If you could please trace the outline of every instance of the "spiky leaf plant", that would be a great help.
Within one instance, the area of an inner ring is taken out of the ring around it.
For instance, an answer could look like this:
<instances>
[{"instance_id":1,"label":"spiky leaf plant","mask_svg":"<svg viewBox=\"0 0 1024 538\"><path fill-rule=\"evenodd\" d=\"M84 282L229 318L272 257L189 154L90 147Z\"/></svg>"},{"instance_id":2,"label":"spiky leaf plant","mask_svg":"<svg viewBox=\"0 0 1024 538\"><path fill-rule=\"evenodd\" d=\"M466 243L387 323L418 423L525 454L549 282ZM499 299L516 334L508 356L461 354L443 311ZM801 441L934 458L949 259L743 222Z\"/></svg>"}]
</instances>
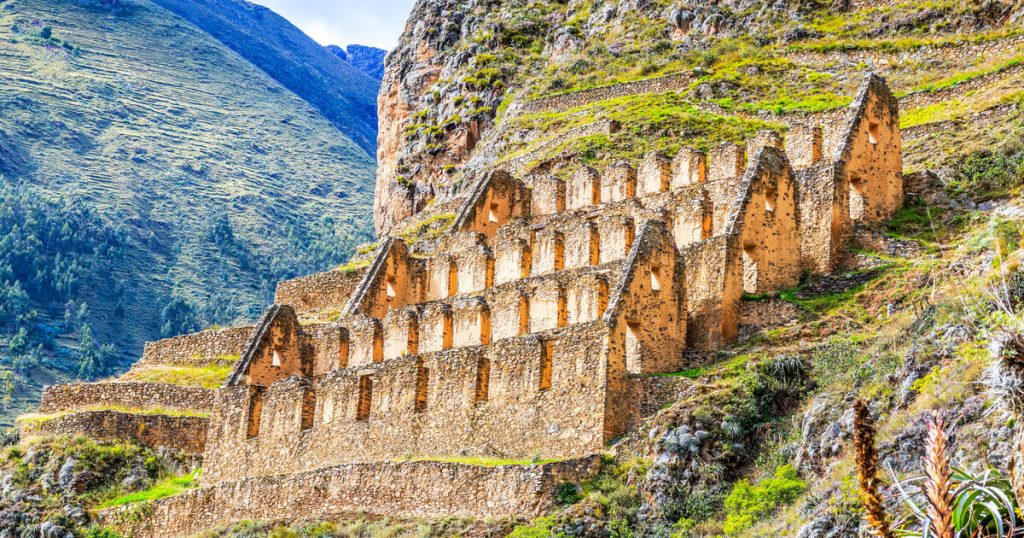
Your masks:
<instances>
[{"instance_id":1,"label":"spiky leaf plant","mask_svg":"<svg viewBox=\"0 0 1024 538\"><path fill-rule=\"evenodd\" d=\"M991 339L989 349L992 360L984 379L990 398L1004 410L1016 417L1024 417L1024 335L1015 331L1001 331Z\"/></svg>"},{"instance_id":2,"label":"spiky leaf plant","mask_svg":"<svg viewBox=\"0 0 1024 538\"><path fill-rule=\"evenodd\" d=\"M950 466L950 481L955 487L952 492L952 510L950 520L955 538L1015 538L1024 537L1024 529L1017 517L1017 505L1010 482L996 470L990 468L978 474L957 466ZM911 538L938 538L932 528L928 502L924 499L926 487L922 483L929 479L924 475L899 481L893 476L902 498L911 513L911 519L899 526L898 535Z\"/></svg>"},{"instance_id":3,"label":"spiky leaf plant","mask_svg":"<svg viewBox=\"0 0 1024 538\"><path fill-rule=\"evenodd\" d=\"M949 434L944 419L936 412L926 421L927 435L923 476L905 481L894 480L906 504L913 515L912 520L903 525L898 532L902 536L928 538L990 537L995 538L1024 536L1024 528L1018 529L1017 505L1011 484L996 471L991 469L977 476L964 469L953 466L950 461Z\"/></svg>"}]
</instances>

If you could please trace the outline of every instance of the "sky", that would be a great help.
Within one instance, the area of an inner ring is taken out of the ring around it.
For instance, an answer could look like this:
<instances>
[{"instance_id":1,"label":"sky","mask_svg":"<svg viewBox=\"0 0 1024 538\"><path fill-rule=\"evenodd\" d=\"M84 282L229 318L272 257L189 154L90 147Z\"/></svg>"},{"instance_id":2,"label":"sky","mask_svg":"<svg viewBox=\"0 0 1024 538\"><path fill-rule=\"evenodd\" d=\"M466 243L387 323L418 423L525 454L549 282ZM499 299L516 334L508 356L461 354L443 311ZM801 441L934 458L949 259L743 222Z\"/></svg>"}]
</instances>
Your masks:
<instances>
[{"instance_id":1,"label":"sky","mask_svg":"<svg viewBox=\"0 0 1024 538\"><path fill-rule=\"evenodd\" d=\"M287 19L320 44L346 46L350 44L367 45L389 50L396 45L415 0L249 0L268 7Z\"/></svg>"}]
</instances>

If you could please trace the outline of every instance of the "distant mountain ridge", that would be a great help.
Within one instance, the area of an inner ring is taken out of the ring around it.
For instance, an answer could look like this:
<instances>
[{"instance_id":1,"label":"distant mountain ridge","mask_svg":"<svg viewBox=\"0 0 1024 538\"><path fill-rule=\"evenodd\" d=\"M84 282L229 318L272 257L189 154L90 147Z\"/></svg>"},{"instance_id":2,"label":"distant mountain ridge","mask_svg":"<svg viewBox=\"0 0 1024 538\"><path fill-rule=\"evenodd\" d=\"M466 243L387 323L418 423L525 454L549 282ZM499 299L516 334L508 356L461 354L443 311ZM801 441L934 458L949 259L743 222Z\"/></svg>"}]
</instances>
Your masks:
<instances>
[{"instance_id":1,"label":"distant mountain ridge","mask_svg":"<svg viewBox=\"0 0 1024 538\"><path fill-rule=\"evenodd\" d=\"M330 45L326 47L329 51L371 77L378 81L382 80L384 73L385 62L387 51L378 48L352 44L348 45L347 49L336 45Z\"/></svg>"},{"instance_id":2,"label":"distant mountain ridge","mask_svg":"<svg viewBox=\"0 0 1024 538\"><path fill-rule=\"evenodd\" d=\"M376 150L377 112L376 101L381 77L373 78L354 66L342 61L285 19L268 8L240 0L152 0L157 4L194 24L230 48L315 107L342 132L373 157Z\"/></svg>"},{"instance_id":3,"label":"distant mountain ridge","mask_svg":"<svg viewBox=\"0 0 1024 538\"><path fill-rule=\"evenodd\" d=\"M267 10L237 1L7 0L0 11L0 319L0 376L9 367L17 372L15 401L0 416L0 426L36 402L41 386L83 375L88 378L105 375L139 355L144 342L211 324L232 324L257 317L280 279L330 268L347 259L357 245L373 239L367 212L372 205L377 82L343 61ZM218 37L188 21L192 17L218 33ZM160 2L189 13L185 19Z\"/></svg>"}]
</instances>

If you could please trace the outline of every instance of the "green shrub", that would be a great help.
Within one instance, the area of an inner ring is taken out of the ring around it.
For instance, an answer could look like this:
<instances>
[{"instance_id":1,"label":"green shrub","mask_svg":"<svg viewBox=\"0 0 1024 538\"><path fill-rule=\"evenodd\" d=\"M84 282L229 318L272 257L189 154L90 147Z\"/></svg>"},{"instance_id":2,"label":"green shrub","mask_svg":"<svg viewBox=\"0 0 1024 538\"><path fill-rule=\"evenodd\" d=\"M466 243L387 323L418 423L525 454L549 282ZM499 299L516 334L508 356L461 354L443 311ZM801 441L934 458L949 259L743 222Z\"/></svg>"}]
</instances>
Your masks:
<instances>
[{"instance_id":1,"label":"green shrub","mask_svg":"<svg viewBox=\"0 0 1024 538\"><path fill-rule=\"evenodd\" d=\"M550 538L552 535L552 527L554 523L554 518L549 516L536 519L525 525L517 525L509 535L508 538Z\"/></svg>"},{"instance_id":2,"label":"green shrub","mask_svg":"<svg viewBox=\"0 0 1024 538\"><path fill-rule=\"evenodd\" d=\"M806 489L806 483L799 479L796 469L789 465L784 465L776 470L773 477L765 479L753 486L749 481L741 480L735 484L732 491L725 500L726 518L723 528L727 536L739 536L745 530L753 526L755 522L771 514L778 506L793 503Z\"/></svg>"},{"instance_id":3,"label":"green shrub","mask_svg":"<svg viewBox=\"0 0 1024 538\"><path fill-rule=\"evenodd\" d=\"M1024 148L1014 148L1003 151L970 155L956 169L954 177L949 186L952 191L957 194L964 194L976 199L981 199L993 197L1000 195L1024 182Z\"/></svg>"},{"instance_id":4,"label":"green shrub","mask_svg":"<svg viewBox=\"0 0 1024 538\"><path fill-rule=\"evenodd\" d=\"M84 538L121 538L121 535L114 531L106 527L91 527L84 533Z\"/></svg>"},{"instance_id":5,"label":"green shrub","mask_svg":"<svg viewBox=\"0 0 1024 538\"><path fill-rule=\"evenodd\" d=\"M156 500L174 495L196 487L200 472L199 470L189 474L170 477L157 483L145 490L129 493L109 500L101 504L98 508L108 508Z\"/></svg>"},{"instance_id":6,"label":"green shrub","mask_svg":"<svg viewBox=\"0 0 1024 538\"><path fill-rule=\"evenodd\" d=\"M556 496L558 504L565 506L571 505L579 502L582 498L579 487L576 484L569 482L559 485Z\"/></svg>"}]
</instances>

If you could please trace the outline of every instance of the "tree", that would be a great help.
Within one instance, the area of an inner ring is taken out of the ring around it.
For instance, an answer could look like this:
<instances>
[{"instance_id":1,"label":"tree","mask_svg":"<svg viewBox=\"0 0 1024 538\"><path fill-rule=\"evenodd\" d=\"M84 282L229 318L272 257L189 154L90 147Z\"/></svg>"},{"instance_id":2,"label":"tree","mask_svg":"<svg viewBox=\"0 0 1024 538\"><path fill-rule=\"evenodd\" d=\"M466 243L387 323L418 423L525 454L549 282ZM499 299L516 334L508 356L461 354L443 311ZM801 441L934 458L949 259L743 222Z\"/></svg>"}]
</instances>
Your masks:
<instances>
[{"instance_id":1,"label":"tree","mask_svg":"<svg viewBox=\"0 0 1024 538\"><path fill-rule=\"evenodd\" d=\"M116 354L112 344L98 345L93 336L91 327L87 324L81 328L79 348L79 377L86 379L94 378L108 374L113 370L113 362Z\"/></svg>"},{"instance_id":2,"label":"tree","mask_svg":"<svg viewBox=\"0 0 1024 538\"><path fill-rule=\"evenodd\" d=\"M28 335L24 327L20 327L8 343L8 348L11 353L15 355L19 355L25 352L29 348Z\"/></svg>"},{"instance_id":3,"label":"tree","mask_svg":"<svg viewBox=\"0 0 1024 538\"><path fill-rule=\"evenodd\" d=\"M6 413L9 409L9 407L12 402L16 387L15 377L13 371L7 370L0 372L0 400Z\"/></svg>"},{"instance_id":4,"label":"tree","mask_svg":"<svg viewBox=\"0 0 1024 538\"><path fill-rule=\"evenodd\" d=\"M198 331L201 327L195 308L188 300L180 297L175 297L167 304L161 312L161 333L164 338L168 338L185 333Z\"/></svg>"}]
</instances>

